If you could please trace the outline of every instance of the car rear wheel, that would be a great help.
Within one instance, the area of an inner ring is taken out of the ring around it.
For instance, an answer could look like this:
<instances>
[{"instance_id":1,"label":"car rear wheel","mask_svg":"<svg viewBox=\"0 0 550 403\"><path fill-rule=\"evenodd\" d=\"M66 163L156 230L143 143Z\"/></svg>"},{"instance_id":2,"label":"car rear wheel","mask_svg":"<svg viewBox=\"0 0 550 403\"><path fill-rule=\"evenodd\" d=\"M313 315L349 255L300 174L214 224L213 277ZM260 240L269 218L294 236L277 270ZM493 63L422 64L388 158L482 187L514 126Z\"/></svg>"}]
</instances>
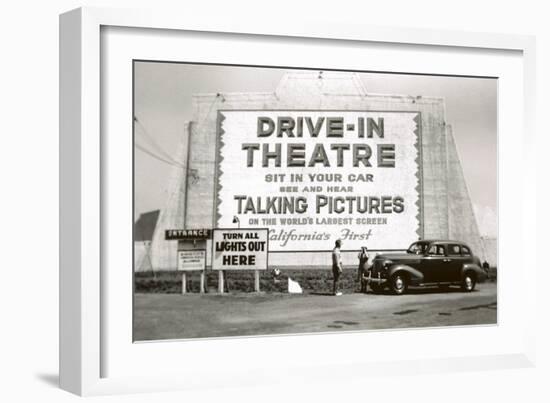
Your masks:
<instances>
[{"instance_id":1,"label":"car rear wheel","mask_svg":"<svg viewBox=\"0 0 550 403\"><path fill-rule=\"evenodd\" d=\"M406 276L401 273L396 273L391 277L390 282L390 287L393 293L397 295L400 295L405 293L408 287L408 280Z\"/></svg>"},{"instance_id":2,"label":"car rear wheel","mask_svg":"<svg viewBox=\"0 0 550 403\"><path fill-rule=\"evenodd\" d=\"M474 275L470 273L466 273L463 278L462 283L462 290L465 292L470 292L474 290L476 283L476 279Z\"/></svg>"}]
</instances>

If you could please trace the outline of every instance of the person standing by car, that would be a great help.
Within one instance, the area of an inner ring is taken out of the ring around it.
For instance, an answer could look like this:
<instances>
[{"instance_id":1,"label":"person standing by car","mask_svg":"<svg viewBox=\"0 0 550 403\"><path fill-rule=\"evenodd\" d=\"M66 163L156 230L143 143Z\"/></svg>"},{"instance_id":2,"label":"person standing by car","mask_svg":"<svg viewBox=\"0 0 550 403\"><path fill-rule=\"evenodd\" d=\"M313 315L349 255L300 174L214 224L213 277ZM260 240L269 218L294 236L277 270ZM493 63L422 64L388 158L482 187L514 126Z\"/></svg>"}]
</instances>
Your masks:
<instances>
[{"instance_id":1,"label":"person standing by car","mask_svg":"<svg viewBox=\"0 0 550 403\"><path fill-rule=\"evenodd\" d=\"M360 287L360 291L358 292L365 293L366 291L366 282L363 277L368 271L368 262L369 256L367 247L362 247L358 255L359 264L358 269L358 280Z\"/></svg>"},{"instance_id":2,"label":"person standing by car","mask_svg":"<svg viewBox=\"0 0 550 403\"><path fill-rule=\"evenodd\" d=\"M342 273L343 269L341 258L341 253L340 249L342 245L342 241L339 239L335 241L335 246L332 252L332 261L333 283L333 293L336 297L342 295L342 292L339 291L339 280Z\"/></svg>"},{"instance_id":3,"label":"person standing by car","mask_svg":"<svg viewBox=\"0 0 550 403\"><path fill-rule=\"evenodd\" d=\"M489 263L486 261L484 261L482 265L483 270L485 271L488 280L489 278L490 280L490 275L489 271L490 267Z\"/></svg>"}]
</instances>

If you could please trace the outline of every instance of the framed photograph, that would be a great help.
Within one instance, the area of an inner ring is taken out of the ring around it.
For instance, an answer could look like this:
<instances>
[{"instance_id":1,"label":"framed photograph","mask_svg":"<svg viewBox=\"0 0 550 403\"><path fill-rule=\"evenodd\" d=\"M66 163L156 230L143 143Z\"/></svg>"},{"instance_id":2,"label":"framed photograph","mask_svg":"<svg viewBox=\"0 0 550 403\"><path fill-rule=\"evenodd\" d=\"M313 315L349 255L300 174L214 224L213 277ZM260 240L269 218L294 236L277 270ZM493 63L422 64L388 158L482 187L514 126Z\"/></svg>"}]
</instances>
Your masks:
<instances>
[{"instance_id":1,"label":"framed photograph","mask_svg":"<svg viewBox=\"0 0 550 403\"><path fill-rule=\"evenodd\" d=\"M80 8L60 17L60 165L61 241L60 288L60 381L62 388L83 395L258 384L300 377L318 382L336 371L342 379L359 371L364 376L380 373L477 369L531 366L534 358L534 322L526 312L534 312L534 292L524 285L537 274L527 235L535 227L534 213L527 209L533 166L520 163L532 138L534 75L534 40L526 36L362 27L337 24L326 26L312 21L291 29L252 21L211 22L160 13Z\"/></svg>"}]
</instances>

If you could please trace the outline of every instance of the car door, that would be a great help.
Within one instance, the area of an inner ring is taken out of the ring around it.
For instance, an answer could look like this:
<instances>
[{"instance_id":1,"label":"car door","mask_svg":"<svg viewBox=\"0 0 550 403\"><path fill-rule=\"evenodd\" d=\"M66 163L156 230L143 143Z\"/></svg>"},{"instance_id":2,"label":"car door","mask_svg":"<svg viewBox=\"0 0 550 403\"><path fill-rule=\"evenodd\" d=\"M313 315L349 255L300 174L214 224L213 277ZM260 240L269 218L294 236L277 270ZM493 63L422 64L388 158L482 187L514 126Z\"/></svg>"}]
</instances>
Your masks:
<instances>
[{"instance_id":1,"label":"car door","mask_svg":"<svg viewBox=\"0 0 550 403\"><path fill-rule=\"evenodd\" d=\"M445 250L444 245L438 244L431 244L422 262L422 271L424 275L424 282L427 283L439 282L443 281L441 278L444 271L445 266L447 257L445 254Z\"/></svg>"},{"instance_id":2,"label":"car door","mask_svg":"<svg viewBox=\"0 0 550 403\"><path fill-rule=\"evenodd\" d=\"M445 262L445 271L444 275L445 281L450 282L459 282L461 279L461 271L465 258L461 253L461 245L457 244L447 244L447 259Z\"/></svg>"}]
</instances>

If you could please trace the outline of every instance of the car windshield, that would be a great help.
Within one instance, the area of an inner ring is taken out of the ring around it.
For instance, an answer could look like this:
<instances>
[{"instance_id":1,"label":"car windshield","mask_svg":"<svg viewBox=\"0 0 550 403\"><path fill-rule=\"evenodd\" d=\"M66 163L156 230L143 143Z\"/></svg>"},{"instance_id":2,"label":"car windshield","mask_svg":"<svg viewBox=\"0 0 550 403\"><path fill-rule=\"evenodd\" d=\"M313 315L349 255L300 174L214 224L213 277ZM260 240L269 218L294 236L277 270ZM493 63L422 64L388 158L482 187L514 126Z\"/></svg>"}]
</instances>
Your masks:
<instances>
[{"instance_id":1,"label":"car windshield","mask_svg":"<svg viewBox=\"0 0 550 403\"><path fill-rule=\"evenodd\" d=\"M407 253L417 254L421 254L425 253L428 243L426 242L415 242L408 248Z\"/></svg>"}]
</instances>

